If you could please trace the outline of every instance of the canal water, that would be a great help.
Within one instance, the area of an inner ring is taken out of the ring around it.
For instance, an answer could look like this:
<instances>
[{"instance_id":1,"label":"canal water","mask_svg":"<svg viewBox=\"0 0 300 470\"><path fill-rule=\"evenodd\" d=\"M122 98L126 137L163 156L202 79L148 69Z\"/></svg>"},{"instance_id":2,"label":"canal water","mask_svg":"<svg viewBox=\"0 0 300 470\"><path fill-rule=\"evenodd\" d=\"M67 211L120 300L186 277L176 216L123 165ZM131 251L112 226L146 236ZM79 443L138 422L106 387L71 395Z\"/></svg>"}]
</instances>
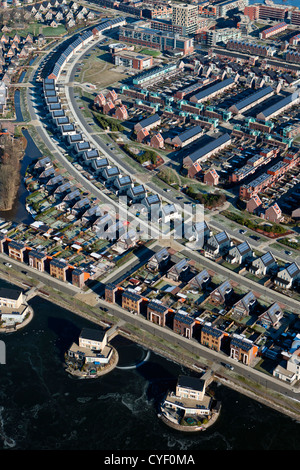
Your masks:
<instances>
[{"instance_id":1,"label":"canal water","mask_svg":"<svg viewBox=\"0 0 300 470\"><path fill-rule=\"evenodd\" d=\"M10 211L0 211L0 218L18 223L31 224L34 220L30 213L26 209L26 197L30 194L27 190L24 182L24 178L28 165L34 160L41 157L42 154L34 142L27 129L23 129L22 132L27 142L24 156L21 162L21 167L20 171L21 175L21 179L19 189L12 208Z\"/></svg>"},{"instance_id":2,"label":"canal water","mask_svg":"<svg viewBox=\"0 0 300 470\"><path fill-rule=\"evenodd\" d=\"M64 371L63 362L64 353L73 341L77 341L82 327L99 327L48 301L36 297L29 302L34 310L34 319L22 330L2 336L6 347L6 365L0 365L0 449L29 450L103 450L127 451L134 450L175 452L180 451L196 452L206 450L299 450L299 423L244 396L223 386L213 386L216 398L222 402L221 414L217 422L207 431L196 434L184 434L169 428L157 417L157 405L168 389L174 388L179 375L192 375L190 371L119 336L115 337L112 343L118 351L120 359L118 367L108 374L97 379L80 380L69 377ZM0 287L9 285L0 280Z\"/></svg>"}]
</instances>

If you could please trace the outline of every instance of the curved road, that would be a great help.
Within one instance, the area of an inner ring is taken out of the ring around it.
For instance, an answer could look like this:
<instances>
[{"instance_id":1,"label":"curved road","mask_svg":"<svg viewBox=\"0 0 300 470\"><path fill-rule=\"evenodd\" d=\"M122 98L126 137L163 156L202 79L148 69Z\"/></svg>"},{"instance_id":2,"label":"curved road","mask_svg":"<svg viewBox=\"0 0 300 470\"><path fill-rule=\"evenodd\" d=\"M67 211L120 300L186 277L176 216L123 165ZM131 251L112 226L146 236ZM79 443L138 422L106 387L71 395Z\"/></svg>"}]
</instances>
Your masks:
<instances>
[{"instance_id":1,"label":"curved road","mask_svg":"<svg viewBox=\"0 0 300 470\"><path fill-rule=\"evenodd\" d=\"M198 354L200 354L218 363L226 358L227 363L229 361L228 357L204 347L194 340L187 339L175 334L172 330L164 329L139 316L134 316L115 305L112 306L103 300L99 300L99 307L104 307L121 318L125 319L132 324L135 324L156 335L183 345L187 349ZM103 192L97 188L86 178L66 159L56 143L51 139L41 122L34 104L35 94L27 87L27 98L28 106L31 118L40 137L52 153L82 185L98 198L113 205L113 203ZM234 362L236 371L248 376L269 388L294 398L297 396L294 389L287 385L275 379L241 364ZM248 285L250 281L235 273L231 273L226 269L180 245L180 249L190 257L196 257L199 262L224 275L230 275L235 277L242 284ZM257 291L261 290L264 294L273 297L278 296L279 301L283 302L291 308L295 308L295 302L287 297L281 295L259 285L251 282L251 287ZM97 144L108 157L117 163L122 167L130 174L132 174L132 169L119 160L102 142L100 138ZM90 134L89 126L85 122L82 116L76 112L75 115L85 129L85 133ZM72 102L73 109L78 108L71 90L70 98ZM163 194L163 199L169 202L176 202ZM156 193L159 188L154 187ZM32 275L36 276L36 272L32 272ZM299 309L299 302L296 307Z\"/></svg>"}]
</instances>

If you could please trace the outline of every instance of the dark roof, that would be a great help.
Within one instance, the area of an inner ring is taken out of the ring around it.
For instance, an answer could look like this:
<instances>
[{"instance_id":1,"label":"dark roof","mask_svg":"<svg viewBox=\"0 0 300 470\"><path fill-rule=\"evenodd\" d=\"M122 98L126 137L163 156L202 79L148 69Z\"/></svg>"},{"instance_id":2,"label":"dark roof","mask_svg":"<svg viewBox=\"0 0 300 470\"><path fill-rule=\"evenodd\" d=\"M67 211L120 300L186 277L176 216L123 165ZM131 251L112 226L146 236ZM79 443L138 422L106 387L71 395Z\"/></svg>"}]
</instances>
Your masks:
<instances>
[{"instance_id":1,"label":"dark roof","mask_svg":"<svg viewBox=\"0 0 300 470\"><path fill-rule=\"evenodd\" d=\"M17 300L22 292L22 290L13 289L5 288L0 288L0 297L2 298L6 298L10 299Z\"/></svg>"},{"instance_id":2,"label":"dark roof","mask_svg":"<svg viewBox=\"0 0 300 470\"><path fill-rule=\"evenodd\" d=\"M205 89L200 91L193 96L198 100L200 100L210 96L211 94L216 92L234 83L234 80L231 78L227 78L227 79L220 81L219 82L212 85Z\"/></svg>"},{"instance_id":3,"label":"dark roof","mask_svg":"<svg viewBox=\"0 0 300 470\"><path fill-rule=\"evenodd\" d=\"M204 146L199 148L195 151L189 155L189 157L192 161L194 163L198 160L203 157L207 154L220 146L231 139L229 135L229 134L226 133L215 139Z\"/></svg>"},{"instance_id":4,"label":"dark roof","mask_svg":"<svg viewBox=\"0 0 300 470\"><path fill-rule=\"evenodd\" d=\"M79 337L82 338L88 339L94 341L100 341L102 342L106 334L104 330L96 330L87 328L83 328L81 332Z\"/></svg>"},{"instance_id":5,"label":"dark roof","mask_svg":"<svg viewBox=\"0 0 300 470\"><path fill-rule=\"evenodd\" d=\"M149 116L149 117L142 120L137 124L140 124L143 128L156 122L161 119L159 115L157 114L156 114Z\"/></svg>"},{"instance_id":6,"label":"dark roof","mask_svg":"<svg viewBox=\"0 0 300 470\"><path fill-rule=\"evenodd\" d=\"M236 110L241 110L253 103L254 104L260 99L266 96L272 92L273 92L273 88L271 86L267 86L260 89L251 94L244 99L238 102L233 105L238 109Z\"/></svg>"},{"instance_id":7,"label":"dark roof","mask_svg":"<svg viewBox=\"0 0 300 470\"><path fill-rule=\"evenodd\" d=\"M190 389L193 390L203 391L204 385L204 381L201 379L193 377L185 376L180 376L178 379L177 386Z\"/></svg>"}]
</instances>

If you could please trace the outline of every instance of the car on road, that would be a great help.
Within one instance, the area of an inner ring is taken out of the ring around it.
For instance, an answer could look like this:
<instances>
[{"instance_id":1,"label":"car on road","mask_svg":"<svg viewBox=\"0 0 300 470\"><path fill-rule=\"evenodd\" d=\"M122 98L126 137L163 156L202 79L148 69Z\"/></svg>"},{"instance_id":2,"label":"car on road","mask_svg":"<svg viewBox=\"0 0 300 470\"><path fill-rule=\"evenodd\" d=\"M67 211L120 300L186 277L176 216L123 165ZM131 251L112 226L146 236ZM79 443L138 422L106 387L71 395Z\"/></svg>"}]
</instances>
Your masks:
<instances>
[{"instance_id":1,"label":"car on road","mask_svg":"<svg viewBox=\"0 0 300 470\"><path fill-rule=\"evenodd\" d=\"M4 265L10 268L12 268L12 265L9 263L5 262Z\"/></svg>"},{"instance_id":2,"label":"car on road","mask_svg":"<svg viewBox=\"0 0 300 470\"><path fill-rule=\"evenodd\" d=\"M234 367L230 364L226 363L224 364L223 364L225 368L232 370L234 370Z\"/></svg>"},{"instance_id":3,"label":"car on road","mask_svg":"<svg viewBox=\"0 0 300 470\"><path fill-rule=\"evenodd\" d=\"M246 234L246 230L242 229L240 231L241 234Z\"/></svg>"},{"instance_id":4,"label":"car on road","mask_svg":"<svg viewBox=\"0 0 300 470\"><path fill-rule=\"evenodd\" d=\"M288 256L292 256L290 255L294 254L290 251L285 251L285 252Z\"/></svg>"},{"instance_id":5,"label":"car on road","mask_svg":"<svg viewBox=\"0 0 300 470\"><path fill-rule=\"evenodd\" d=\"M260 239L260 237L254 235L250 235L250 238L254 239L255 241L259 241Z\"/></svg>"}]
</instances>

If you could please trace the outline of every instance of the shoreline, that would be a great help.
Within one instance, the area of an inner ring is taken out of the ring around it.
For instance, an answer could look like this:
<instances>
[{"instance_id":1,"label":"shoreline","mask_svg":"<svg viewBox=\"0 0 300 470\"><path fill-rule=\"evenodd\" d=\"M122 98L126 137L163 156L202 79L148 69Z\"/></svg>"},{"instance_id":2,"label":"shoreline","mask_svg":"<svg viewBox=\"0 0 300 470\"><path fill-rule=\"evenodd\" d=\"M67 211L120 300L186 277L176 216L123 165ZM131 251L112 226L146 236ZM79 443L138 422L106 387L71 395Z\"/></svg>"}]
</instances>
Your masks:
<instances>
[{"instance_id":1,"label":"shoreline","mask_svg":"<svg viewBox=\"0 0 300 470\"><path fill-rule=\"evenodd\" d=\"M215 376L214 380L225 386L242 394L289 417L290 418L300 422L300 413L295 412L279 403L276 403L275 398L271 396L267 398L265 396L258 394L257 388L254 391L244 386L225 376L221 377ZM189 362L187 357L186 360L181 360L174 358L174 354L169 353L165 350L150 341L148 342L137 336L131 332L130 333L123 332L121 328L118 333L121 336L161 356L166 359L183 366L199 374L199 366L195 365L195 361ZM42 298L69 311L74 314L102 327L107 328L107 323L105 319L95 318L91 318L88 314L75 307L71 311L69 305L53 295L50 301L50 298L40 292L37 296ZM24 286L21 280L16 279L12 281L2 277L3 280L11 284Z\"/></svg>"}]
</instances>

